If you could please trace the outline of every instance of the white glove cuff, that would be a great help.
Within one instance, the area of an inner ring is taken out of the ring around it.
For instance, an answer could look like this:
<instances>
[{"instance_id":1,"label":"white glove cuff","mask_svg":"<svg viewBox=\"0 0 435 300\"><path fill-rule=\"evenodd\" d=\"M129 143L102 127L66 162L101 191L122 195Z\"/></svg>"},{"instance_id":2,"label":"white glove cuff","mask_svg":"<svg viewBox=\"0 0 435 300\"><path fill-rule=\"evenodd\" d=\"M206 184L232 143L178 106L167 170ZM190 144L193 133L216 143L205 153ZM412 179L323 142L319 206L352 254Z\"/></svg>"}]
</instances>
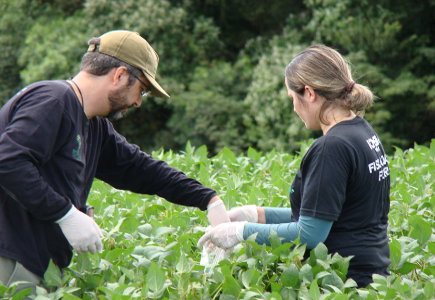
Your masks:
<instances>
[{"instance_id":1,"label":"white glove cuff","mask_svg":"<svg viewBox=\"0 0 435 300\"><path fill-rule=\"evenodd\" d=\"M222 223L229 222L230 222L230 219L227 212L224 204L222 200L218 200L208 205L207 210L207 215L209 222L212 226L215 226Z\"/></svg>"},{"instance_id":2,"label":"white glove cuff","mask_svg":"<svg viewBox=\"0 0 435 300\"><path fill-rule=\"evenodd\" d=\"M239 223L241 224L238 227L237 225L236 232L236 236L238 240L238 241L242 241L244 240L243 236L244 230L245 225L249 222L244 221Z\"/></svg>"},{"instance_id":3,"label":"white glove cuff","mask_svg":"<svg viewBox=\"0 0 435 300\"><path fill-rule=\"evenodd\" d=\"M71 215L77 210L75 206L73 205L72 205L69 211L62 217L56 221L54 222L57 223L58 223L58 224L66 219Z\"/></svg>"},{"instance_id":4,"label":"white glove cuff","mask_svg":"<svg viewBox=\"0 0 435 300\"><path fill-rule=\"evenodd\" d=\"M257 206L255 205L247 205L247 212L249 216L248 218L249 222L256 223L258 223L258 215Z\"/></svg>"},{"instance_id":5,"label":"white glove cuff","mask_svg":"<svg viewBox=\"0 0 435 300\"><path fill-rule=\"evenodd\" d=\"M209 210L219 205L224 205L223 201L220 199L212 203L207 206L207 210Z\"/></svg>"}]
</instances>

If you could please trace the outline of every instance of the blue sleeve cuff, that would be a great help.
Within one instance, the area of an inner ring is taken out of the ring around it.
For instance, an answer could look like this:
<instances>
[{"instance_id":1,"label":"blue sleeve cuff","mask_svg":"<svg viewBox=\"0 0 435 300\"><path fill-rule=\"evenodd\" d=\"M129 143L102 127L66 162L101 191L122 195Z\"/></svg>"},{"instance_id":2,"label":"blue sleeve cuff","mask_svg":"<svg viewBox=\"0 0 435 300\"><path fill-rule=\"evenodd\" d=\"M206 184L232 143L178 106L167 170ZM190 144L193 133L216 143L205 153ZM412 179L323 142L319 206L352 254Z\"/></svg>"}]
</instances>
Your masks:
<instances>
[{"instance_id":1,"label":"blue sleeve cuff","mask_svg":"<svg viewBox=\"0 0 435 300\"><path fill-rule=\"evenodd\" d=\"M266 222L266 224L271 224L290 223L291 221L291 217L292 213L291 208L270 207L264 207L265 216Z\"/></svg>"},{"instance_id":2,"label":"blue sleeve cuff","mask_svg":"<svg viewBox=\"0 0 435 300\"><path fill-rule=\"evenodd\" d=\"M311 249L316 247L318 243L325 241L328 236L333 223L332 221L306 216L300 216L299 222L294 222L278 224L269 224L247 223L244 228L243 238L246 239L253 234L257 233L256 239L256 243L270 245L269 237L272 231L275 231L282 240L282 243L294 241L299 236L302 243L306 243L308 248Z\"/></svg>"}]
</instances>

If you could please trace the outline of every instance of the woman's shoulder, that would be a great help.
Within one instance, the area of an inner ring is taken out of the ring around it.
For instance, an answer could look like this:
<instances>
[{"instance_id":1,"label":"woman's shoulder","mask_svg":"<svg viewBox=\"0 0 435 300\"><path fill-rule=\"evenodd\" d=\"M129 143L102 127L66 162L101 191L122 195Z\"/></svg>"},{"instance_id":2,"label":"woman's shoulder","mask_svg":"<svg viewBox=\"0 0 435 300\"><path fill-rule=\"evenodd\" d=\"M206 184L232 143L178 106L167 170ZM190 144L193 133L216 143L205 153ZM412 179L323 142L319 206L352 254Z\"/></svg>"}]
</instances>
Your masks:
<instances>
[{"instance_id":1,"label":"woman's shoulder","mask_svg":"<svg viewBox=\"0 0 435 300\"><path fill-rule=\"evenodd\" d=\"M315 156L319 156L327 158L339 157L343 157L355 154L356 152L355 146L349 138L348 140L345 136L335 135L324 135L315 140L306 154L305 157L308 158Z\"/></svg>"}]
</instances>

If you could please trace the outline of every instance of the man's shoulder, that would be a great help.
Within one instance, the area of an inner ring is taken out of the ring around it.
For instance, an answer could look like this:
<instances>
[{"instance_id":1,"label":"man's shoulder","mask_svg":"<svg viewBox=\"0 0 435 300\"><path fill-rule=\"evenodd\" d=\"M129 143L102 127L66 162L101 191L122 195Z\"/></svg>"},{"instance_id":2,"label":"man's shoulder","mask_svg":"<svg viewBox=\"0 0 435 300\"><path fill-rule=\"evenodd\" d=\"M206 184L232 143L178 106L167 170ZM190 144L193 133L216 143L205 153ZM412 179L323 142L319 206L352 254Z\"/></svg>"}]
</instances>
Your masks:
<instances>
[{"instance_id":1,"label":"man's shoulder","mask_svg":"<svg viewBox=\"0 0 435 300\"><path fill-rule=\"evenodd\" d=\"M31 96L31 98L37 97L46 98L61 98L71 90L67 82L63 80L47 80L35 82L25 87L15 94L11 99L12 100L17 99L26 98Z\"/></svg>"},{"instance_id":2,"label":"man's shoulder","mask_svg":"<svg viewBox=\"0 0 435 300\"><path fill-rule=\"evenodd\" d=\"M29 89L42 89L46 91L50 91L54 93L64 93L67 91L72 91L70 85L64 80L46 80L42 81L36 82L28 86Z\"/></svg>"}]
</instances>

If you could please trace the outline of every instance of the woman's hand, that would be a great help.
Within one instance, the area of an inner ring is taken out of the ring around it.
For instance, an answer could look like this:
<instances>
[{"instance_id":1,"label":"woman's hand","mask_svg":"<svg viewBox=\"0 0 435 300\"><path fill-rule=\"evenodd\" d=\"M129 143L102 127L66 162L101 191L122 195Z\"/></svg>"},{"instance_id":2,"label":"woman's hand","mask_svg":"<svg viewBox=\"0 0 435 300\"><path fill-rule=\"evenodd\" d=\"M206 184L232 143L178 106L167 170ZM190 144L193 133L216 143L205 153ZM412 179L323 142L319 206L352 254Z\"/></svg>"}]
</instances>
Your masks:
<instances>
[{"instance_id":1,"label":"woman's hand","mask_svg":"<svg viewBox=\"0 0 435 300\"><path fill-rule=\"evenodd\" d=\"M240 221L245 221L253 223L259 223L263 224L265 223L265 219L264 208L255 206L256 205L244 205L246 206L235 207L231 209L228 213L231 222Z\"/></svg>"},{"instance_id":2,"label":"woman's hand","mask_svg":"<svg viewBox=\"0 0 435 300\"><path fill-rule=\"evenodd\" d=\"M210 242L219 248L228 249L232 248L243 240L243 233L246 221L242 222L234 222L222 223L212 228L203 235L199 240L197 246L201 247L208 242Z\"/></svg>"}]
</instances>

